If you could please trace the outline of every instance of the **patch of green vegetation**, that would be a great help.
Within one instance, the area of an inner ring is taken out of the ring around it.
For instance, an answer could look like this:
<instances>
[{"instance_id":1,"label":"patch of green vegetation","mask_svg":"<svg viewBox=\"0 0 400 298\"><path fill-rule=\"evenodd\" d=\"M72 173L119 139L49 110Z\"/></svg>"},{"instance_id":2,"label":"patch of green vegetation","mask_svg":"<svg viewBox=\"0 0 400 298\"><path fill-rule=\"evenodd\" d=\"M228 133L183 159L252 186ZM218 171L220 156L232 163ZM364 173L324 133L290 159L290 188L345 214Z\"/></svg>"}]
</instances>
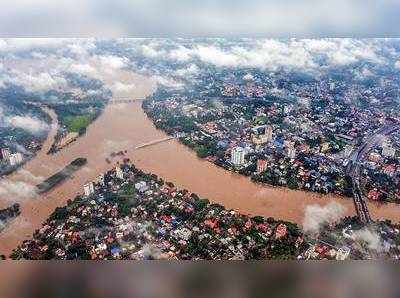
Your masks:
<instances>
[{"instance_id":1,"label":"patch of green vegetation","mask_svg":"<svg viewBox=\"0 0 400 298\"><path fill-rule=\"evenodd\" d=\"M199 158L204 158L208 156L209 154L208 150L205 146L201 145L200 146L196 146L195 149L196 153Z\"/></svg>"},{"instance_id":2,"label":"patch of green vegetation","mask_svg":"<svg viewBox=\"0 0 400 298\"><path fill-rule=\"evenodd\" d=\"M93 116L91 115L79 115L75 116L69 116L65 117L63 122L66 126L68 131L71 132L76 132L80 134L84 133L87 127L93 120Z\"/></svg>"},{"instance_id":3,"label":"patch of green vegetation","mask_svg":"<svg viewBox=\"0 0 400 298\"><path fill-rule=\"evenodd\" d=\"M266 116L260 116L256 117L255 121L254 121L256 125L262 125L266 124L268 119L267 118Z\"/></svg>"}]
</instances>

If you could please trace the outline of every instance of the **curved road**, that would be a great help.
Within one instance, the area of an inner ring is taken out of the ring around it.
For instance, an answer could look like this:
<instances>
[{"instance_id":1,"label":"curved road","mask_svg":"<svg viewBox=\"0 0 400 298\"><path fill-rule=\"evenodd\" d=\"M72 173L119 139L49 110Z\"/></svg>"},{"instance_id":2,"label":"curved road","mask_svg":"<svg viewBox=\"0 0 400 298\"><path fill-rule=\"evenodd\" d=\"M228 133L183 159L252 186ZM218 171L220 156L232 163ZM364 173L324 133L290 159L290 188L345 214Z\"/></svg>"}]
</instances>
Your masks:
<instances>
[{"instance_id":1,"label":"curved road","mask_svg":"<svg viewBox=\"0 0 400 298\"><path fill-rule=\"evenodd\" d=\"M362 222L367 224L371 222L372 220L370 216L365 198L362 193L360 186L360 163L365 157L368 152L374 147L383 141L384 137L387 136L400 129L400 124L394 125L387 125L381 128L372 135L360 146L355 150L354 150L350 156L350 160L346 170L348 176L352 179L353 189L353 198L356 211L358 216Z\"/></svg>"}]
</instances>

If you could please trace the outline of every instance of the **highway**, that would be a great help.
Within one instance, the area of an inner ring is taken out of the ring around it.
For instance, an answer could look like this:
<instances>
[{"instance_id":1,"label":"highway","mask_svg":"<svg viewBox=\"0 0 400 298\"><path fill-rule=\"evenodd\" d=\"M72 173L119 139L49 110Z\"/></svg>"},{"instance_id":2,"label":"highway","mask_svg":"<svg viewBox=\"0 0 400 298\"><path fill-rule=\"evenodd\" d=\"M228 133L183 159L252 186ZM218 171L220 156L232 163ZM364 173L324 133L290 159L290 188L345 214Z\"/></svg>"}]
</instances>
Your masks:
<instances>
[{"instance_id":1,"label":"highway","mask_svg":"<svg viewBox=\"0 0 400 298\"><path fill-rule=\"evenodd\" d=\"M362 222L368 224L372 222L368 209L365 198L361 190L360 183L360 177L361 173L360 166L361 162L372 148L376 146L382 142L385 137L400 129L400 124L393 124L391 125L387 125L381 128L370 136L357 148L352 152L349 159L349 163L346 170L346 174L351 178L353 187L353 198L356 211L358 216Z\"/></svg>"}]
</instances>

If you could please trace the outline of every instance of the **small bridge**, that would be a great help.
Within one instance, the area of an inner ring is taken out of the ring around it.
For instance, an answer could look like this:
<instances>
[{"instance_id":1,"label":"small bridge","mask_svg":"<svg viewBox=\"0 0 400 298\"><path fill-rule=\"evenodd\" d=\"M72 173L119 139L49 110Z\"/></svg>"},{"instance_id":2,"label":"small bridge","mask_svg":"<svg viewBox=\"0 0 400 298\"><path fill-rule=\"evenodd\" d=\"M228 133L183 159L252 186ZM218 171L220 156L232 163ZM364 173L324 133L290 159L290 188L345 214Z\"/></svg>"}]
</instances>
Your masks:
<instances>
[{"instance_id":1,"label":"small bridge","mask_svg":"<svg viewBox=\"0 0 400 298\"><path fill-rule=\"evenodd\" d=\"M144 100L140 98L117 98L119 99L114 99L109 101L108 104L117 104L132 103L134 102Z\"/></svg>"},{"instance_id":2,"label":"small bridge","mask_svg":"<svg viewBox=\"0 0 400 298\"><path fill-rule=\"evenodd\" d=\"M175 137L170 136L172 137L168 137L160 139L159 139L149 142L142 144L139 145L134 148L136 150L150 146L155 145L160 143L169 141L170 140L175 139Z\"/></svg>"}]
</instances>

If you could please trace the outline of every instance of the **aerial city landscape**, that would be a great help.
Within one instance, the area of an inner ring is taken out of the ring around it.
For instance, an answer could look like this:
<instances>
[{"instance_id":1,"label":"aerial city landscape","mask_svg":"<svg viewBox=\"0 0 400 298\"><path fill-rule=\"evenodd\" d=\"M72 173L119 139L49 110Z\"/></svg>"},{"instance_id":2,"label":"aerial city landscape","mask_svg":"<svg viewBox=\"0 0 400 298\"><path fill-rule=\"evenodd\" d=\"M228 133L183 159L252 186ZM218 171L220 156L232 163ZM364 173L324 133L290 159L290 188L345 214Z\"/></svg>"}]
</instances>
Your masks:
<instances>
[{"instance_id":1,"label":"aerial city landscape","mask_svg":"<svg viewBox=\"0 0 400 298\"><path fill-rule=\"evenodd\" d=\"M337 260L400 259L400 39L252 39L246 38L106 39L84 38L80 39L0 39L0 259L59 260L144 260L163 259L186 260Z\"/></svg>"}]
</instances>

